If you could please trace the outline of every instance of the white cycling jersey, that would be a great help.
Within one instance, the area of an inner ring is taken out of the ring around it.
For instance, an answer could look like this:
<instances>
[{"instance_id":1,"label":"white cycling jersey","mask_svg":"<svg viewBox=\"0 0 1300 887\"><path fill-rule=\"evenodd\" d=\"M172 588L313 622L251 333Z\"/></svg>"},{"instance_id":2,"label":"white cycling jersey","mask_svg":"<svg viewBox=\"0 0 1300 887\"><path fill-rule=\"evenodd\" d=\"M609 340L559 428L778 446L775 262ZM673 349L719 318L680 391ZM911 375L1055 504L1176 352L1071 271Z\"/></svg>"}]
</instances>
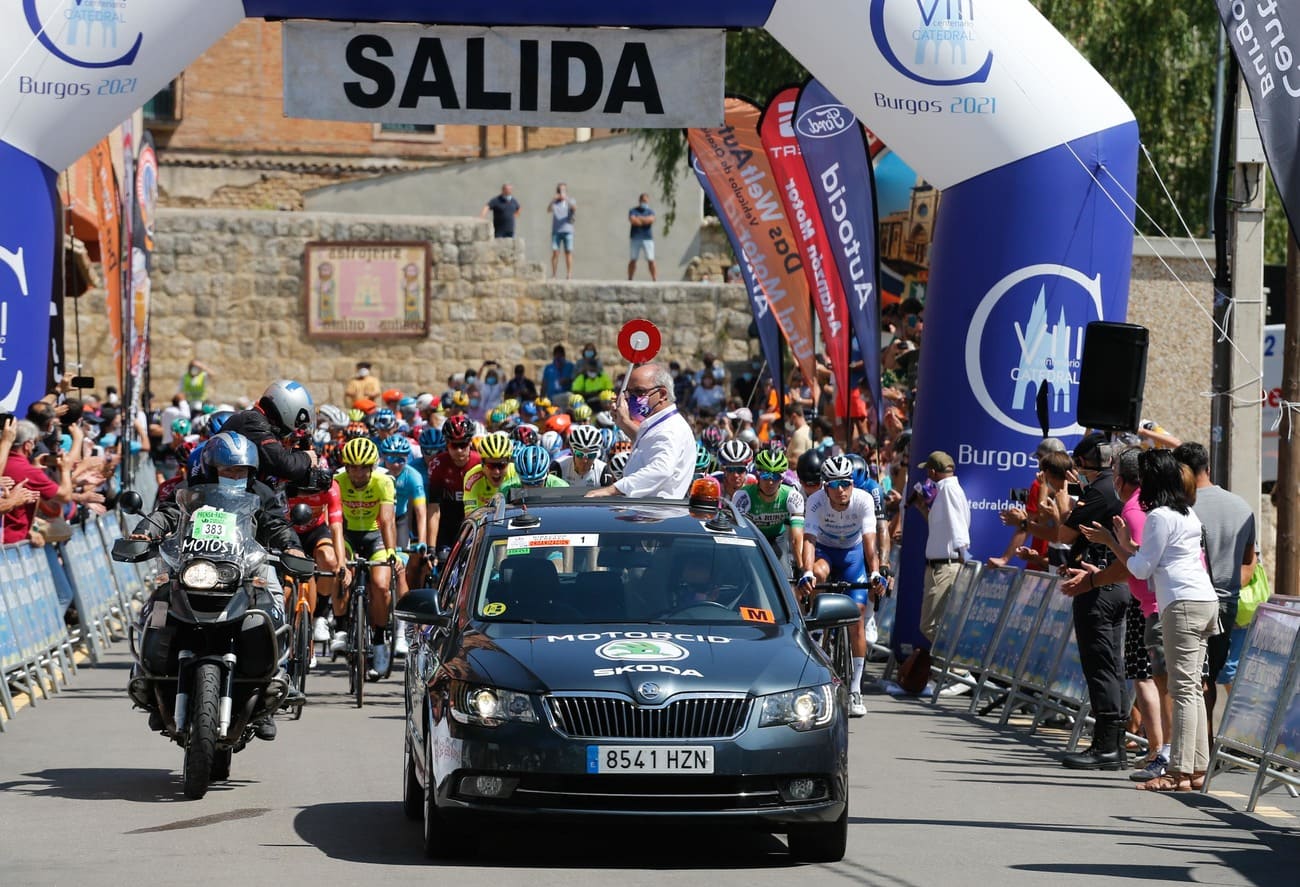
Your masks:
<instances>
[{"instance_id":1,"label":"white cycling jersey","mask_svg":"<svg viewBox=\"0 0 1300 887\"><path fill-rule=\"evenodd\" d=\"M585 474L578 474L574 465L573 456L566 456L558 459L561 477L571 486L593 488L601 486L601 480L607 463L597 458L592 460L591 467Z\"/></svg>"},{"instance_id":2,"label":"white cycling jersey","mask_svg":"<svg viewBox=\"0 0 1300 887\"><path fill-rule=\"evenodd\" d=\"M876 530L876 516L873 498L867 491L855 488L845 510L838 511L833 508L825 491L819 489L806 500L804 535L815 537L817 544L827 548L848 549L861 545L864 535L873 535Z\"/></svg>"}]
</instances>

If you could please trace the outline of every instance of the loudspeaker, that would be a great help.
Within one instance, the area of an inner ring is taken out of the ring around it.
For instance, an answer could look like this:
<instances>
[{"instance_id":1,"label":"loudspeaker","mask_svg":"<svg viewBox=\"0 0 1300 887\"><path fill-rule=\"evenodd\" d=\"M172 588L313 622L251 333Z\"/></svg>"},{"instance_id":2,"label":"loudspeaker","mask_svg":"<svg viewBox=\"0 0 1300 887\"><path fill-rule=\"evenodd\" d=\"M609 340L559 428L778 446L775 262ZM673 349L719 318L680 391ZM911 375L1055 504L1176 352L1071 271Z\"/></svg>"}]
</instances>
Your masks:
<instances>
[{"instance_id":1,"label":"loudspeaker","mask_svg":"<svg viewBox=\"0 0 1300 887\"><path fill-rule=\"evenodd\" d=\"M1149 331L1140 325L1099 321L1090 323L1086 327L1079 377L1077 420L1083 427L1100 430L1136 432L1141 417L1149 342Z\"/></svg>"}]
</instances>

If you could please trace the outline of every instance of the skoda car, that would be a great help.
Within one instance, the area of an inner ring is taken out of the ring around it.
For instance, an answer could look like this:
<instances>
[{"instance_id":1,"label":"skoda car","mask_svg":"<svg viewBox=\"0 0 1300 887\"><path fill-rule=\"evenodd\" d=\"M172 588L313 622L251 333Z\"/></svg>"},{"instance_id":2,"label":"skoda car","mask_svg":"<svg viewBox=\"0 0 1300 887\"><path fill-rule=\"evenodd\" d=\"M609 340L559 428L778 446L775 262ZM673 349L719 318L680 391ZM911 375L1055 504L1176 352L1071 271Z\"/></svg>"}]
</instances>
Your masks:
<instances>
[{"instance_id":1,"label":"skoda car","mask_svg":"<svg viewBox=\"0 0 1300 887\"><path fill-rule=\"evenodd\" d=\"M547 490L478 510L465 522L437 589L414 589L398 606L399 615L418 628L407 660L403 804L408 817L424 820L425 851L433 857L472 853L475 820L523 816L693 818L788 834L791 855L802 861L835 861L844 855L847 820L847 692L808 630L847 625L858 617L856 605L843 595L821 595L809 617L801 616L777 562L757 530L727 506L710 514L683 502L613 498L583 500L564 490Z\"/></svg>"}]
</instances>

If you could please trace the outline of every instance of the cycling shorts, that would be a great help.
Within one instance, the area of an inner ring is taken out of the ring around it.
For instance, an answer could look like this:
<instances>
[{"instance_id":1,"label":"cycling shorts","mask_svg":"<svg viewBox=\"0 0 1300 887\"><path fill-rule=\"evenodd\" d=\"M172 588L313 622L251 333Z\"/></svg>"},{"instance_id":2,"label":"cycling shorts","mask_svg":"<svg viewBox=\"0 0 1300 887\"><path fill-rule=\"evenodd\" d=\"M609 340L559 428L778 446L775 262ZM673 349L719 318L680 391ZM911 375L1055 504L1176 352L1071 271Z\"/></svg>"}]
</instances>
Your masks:
<instances>
[{"instance_id":1,"label":"cycling shorts","mask_svg":"<svg viewBox=\"0 0 1300 887\"><path fill-rule=\"evenodd\" d=\"M815 546L815 559L826 561L830 567L829 581L844 581L854 583L866 583L868 576L862 546L858 545L845 549L826 547L819 544ZM865 606L869 604L869 593L867 587L848 589L847 593L857 604Z\"/></svg>"},{"instance_id":2,"label":"cycling shorts","mask_svg":"<svg viewBox=\"0 0 1300 887\"><path fill-rule=\"evenodd\" d=\"M384 546L381 533L377 530L360 531L344 529L344 538L349 551L353 554L362 556L373 564L386 562L394 553Z\"/></svg>"},{"instance_id":3,"label":"cycling shorts","mask_svg":"<svg viewBox=\"0 0 1300 887\"><path fill-rule=\"evenodd\" d=\"M323 523L304 531L296 531L303 550L311 557L316 549L324 545L332 545L333 539L330 524Z\"/></svg>"}]
</instances>

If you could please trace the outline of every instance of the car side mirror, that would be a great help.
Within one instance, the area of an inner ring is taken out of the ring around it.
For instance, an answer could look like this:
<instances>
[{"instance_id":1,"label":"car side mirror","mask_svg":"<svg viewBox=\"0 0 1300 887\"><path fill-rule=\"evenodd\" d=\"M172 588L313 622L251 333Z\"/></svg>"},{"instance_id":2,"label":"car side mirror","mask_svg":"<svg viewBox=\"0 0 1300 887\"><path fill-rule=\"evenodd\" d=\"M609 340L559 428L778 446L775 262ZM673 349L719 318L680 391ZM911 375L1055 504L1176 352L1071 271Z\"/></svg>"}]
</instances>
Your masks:
<instances>
[{"instance_id":1,"label":"car side mirror","mask_svg":"<svg viewBox=\"0 0 1300 887\"><path fill-rule=\"evenodd\" d=\"M812 630L851 626L861 618L858 605L850 596L840 594L822 593L815 599L811 612L805 619L806 626Z\"/></svg>"},{"instance_id":2,"label":"car side mirror","mask_svg":"<svg viewBox=\"0 0 1300 887\"><path fill-rule=\"evenodd\" d=\"M121 510L129 514L136 515L141 513L143 506L143 500L140 494L133 490L122 491L118 498L118 505Z\"/></svg>"},{"instance_id":3,"label":"car side mirror","mask_svg":"<svg viewBox=\"0 0 1300 887\"><path fill-rule=\"evenodd\" d=\"M397 618L413 624L423 624L445 629L450 627L452 614L441 609L438 599L438 589L434 588L413 589L398 601L395 608Z\"/></svg>"}]
</instances>

